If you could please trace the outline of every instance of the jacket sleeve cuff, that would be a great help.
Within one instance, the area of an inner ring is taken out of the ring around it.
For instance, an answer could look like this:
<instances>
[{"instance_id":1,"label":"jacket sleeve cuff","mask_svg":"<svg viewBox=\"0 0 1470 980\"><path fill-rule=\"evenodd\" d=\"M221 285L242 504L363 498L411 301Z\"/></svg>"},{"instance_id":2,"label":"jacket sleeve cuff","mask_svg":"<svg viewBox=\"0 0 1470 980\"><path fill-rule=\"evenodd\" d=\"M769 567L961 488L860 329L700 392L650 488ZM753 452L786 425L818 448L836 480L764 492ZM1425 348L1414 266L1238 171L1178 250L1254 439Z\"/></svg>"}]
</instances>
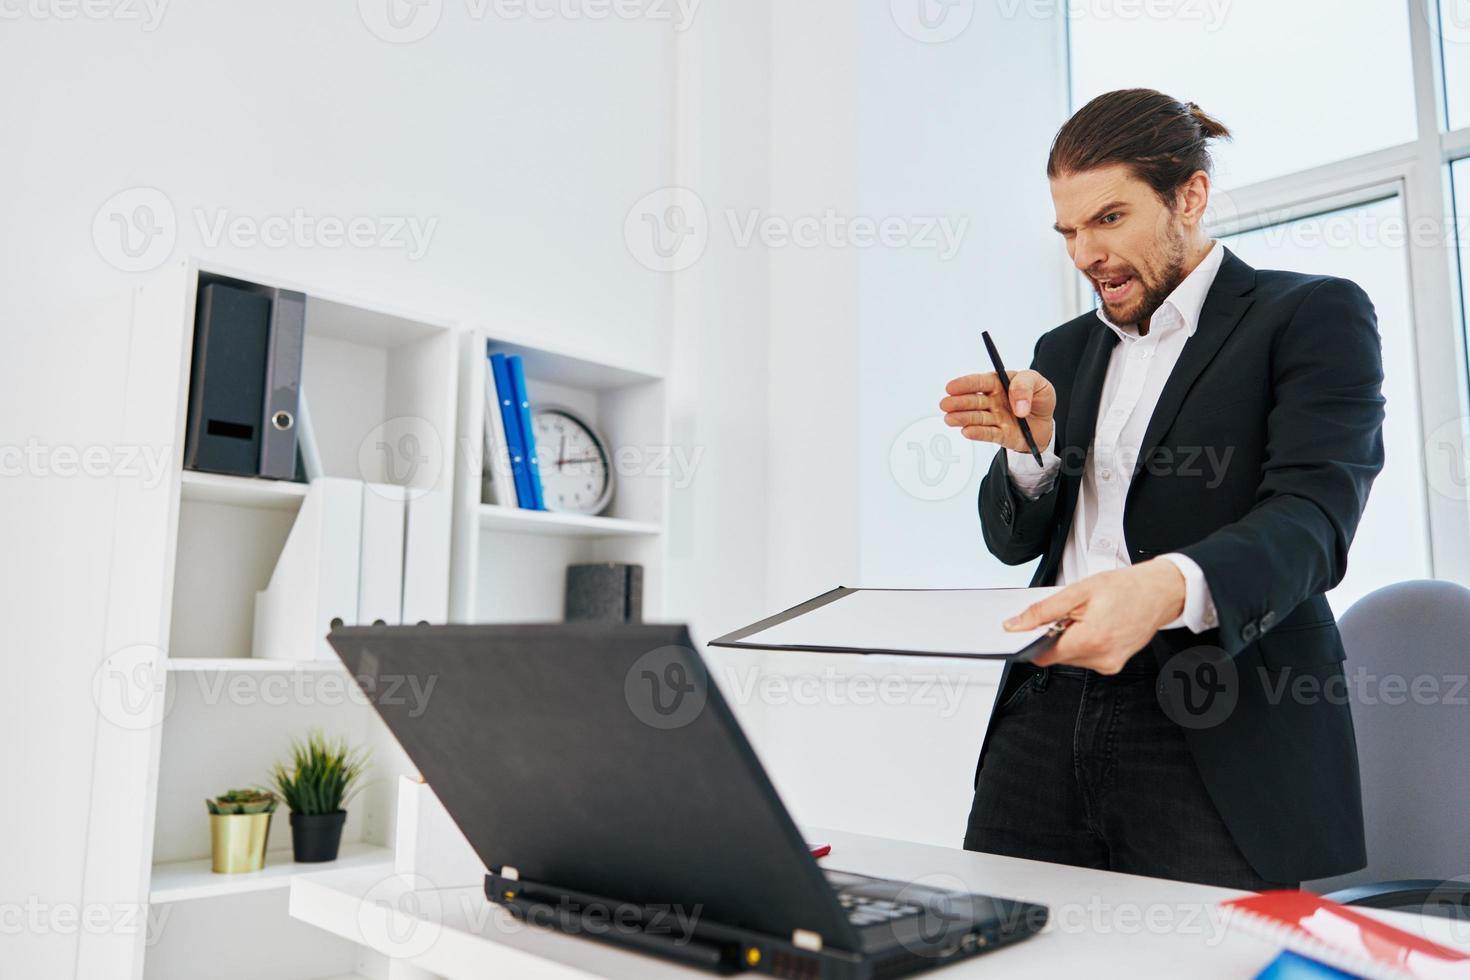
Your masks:
<instances>
[{"instance_id":1,"label":"jacket sleeve cuff","mask_svg":"<svg viewBox=\"0 0 1470 980\"><path fill-rule=\"evenodd\" d=\"M1166 553L1158 557L1172 563L1178 568L1185 580L1185 599L1182 614L1162 628L1167 629L1186 627L1196 634L1218 627L1218 617L1212 595L1202 569L1193 559L1180 553Z\"/></svg>"},{"instance_id":2,"label":"jacket sleeve cuff","mask_svg":"<svg viewBox=\"0 0 1470 980\"><path fill-rule=\"evenodd\" d=\"M1038 499L1050 491L1055 481L1061 462L1054 450L1055 430L1053 425L1052 435L1042 452L1042 464L1039 468L1029 452L1018 452L1007 448L1007 469L1011 485L1030 501Z\"/></svg>"}]
</instances>

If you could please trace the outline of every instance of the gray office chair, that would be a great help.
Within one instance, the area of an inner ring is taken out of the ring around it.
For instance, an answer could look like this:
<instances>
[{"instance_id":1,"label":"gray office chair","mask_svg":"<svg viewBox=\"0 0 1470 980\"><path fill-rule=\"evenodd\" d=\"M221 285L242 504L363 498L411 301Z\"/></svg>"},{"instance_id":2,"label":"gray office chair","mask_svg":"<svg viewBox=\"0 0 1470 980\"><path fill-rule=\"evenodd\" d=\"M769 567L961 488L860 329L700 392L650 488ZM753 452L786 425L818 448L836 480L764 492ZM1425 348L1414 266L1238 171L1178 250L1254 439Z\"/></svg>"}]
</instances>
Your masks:
<instances>
[{"instance_id":1,"label":"gray office chair","mask_svg":"<svg viewBox=\"0 0 1470 980\"><path fill-rule=\"evenodd\" d=\"M1470 746L1470 590L1448 581L1418 580L1389 585L1362 598L1342 616L1339 625L1347 653L1346 670L1361 769L1368 864L1362 871L1302 885L1342 903L1379 908L1406 908L1459 918L1470 918L1470 776L1466 767Z\"/></svg>"}]
</instances>

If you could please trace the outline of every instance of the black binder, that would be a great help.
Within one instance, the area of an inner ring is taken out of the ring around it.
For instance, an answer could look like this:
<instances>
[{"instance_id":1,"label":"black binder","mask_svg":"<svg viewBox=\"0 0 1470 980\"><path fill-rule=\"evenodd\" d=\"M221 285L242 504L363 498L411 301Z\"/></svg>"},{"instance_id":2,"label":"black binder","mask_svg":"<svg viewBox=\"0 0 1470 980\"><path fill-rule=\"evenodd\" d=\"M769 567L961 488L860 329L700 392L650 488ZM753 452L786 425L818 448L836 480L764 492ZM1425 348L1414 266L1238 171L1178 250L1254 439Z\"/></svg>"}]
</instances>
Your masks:
<instances>
[{"instance_id":1,"label":"black binder","mask_svg":"<svg viewBox=\"0 0 1470 980\"><path fill-rule=\"evenodd\" d=\"M200 287L197 305L184 459L185 469L254 477L259 471L267 355L270 336L271 300L267 294L219 283L207 283Z\"/></svg>"}]
</instances>

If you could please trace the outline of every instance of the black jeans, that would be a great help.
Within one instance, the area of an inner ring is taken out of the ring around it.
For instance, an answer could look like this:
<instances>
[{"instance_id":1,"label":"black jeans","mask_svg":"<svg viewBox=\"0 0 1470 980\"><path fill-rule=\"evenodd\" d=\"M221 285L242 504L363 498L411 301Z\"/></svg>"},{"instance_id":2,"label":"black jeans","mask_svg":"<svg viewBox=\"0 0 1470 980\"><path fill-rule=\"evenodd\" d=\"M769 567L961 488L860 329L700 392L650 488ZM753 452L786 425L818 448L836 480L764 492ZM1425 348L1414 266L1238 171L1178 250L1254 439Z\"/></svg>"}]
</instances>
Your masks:
<instances>
[{"instance_id":1,"label":"black jeans","mask_svg":"<svg viewBox=\"0 0 1470 980\"><path fill-rule=\"evenodd\" d=\"M1109 677L1075 667L1015 667L1028 675L997 710L983 767L979 773L964 846L968 849L1064 864L1252 890L1298 887L1298 883L1270 882L1260 877L1241 854L1208 794L1179 727L1164 714L1154 692L1155 673L1147 669L1144 652L1120 674Z\"/></svg>"}]
</instances>

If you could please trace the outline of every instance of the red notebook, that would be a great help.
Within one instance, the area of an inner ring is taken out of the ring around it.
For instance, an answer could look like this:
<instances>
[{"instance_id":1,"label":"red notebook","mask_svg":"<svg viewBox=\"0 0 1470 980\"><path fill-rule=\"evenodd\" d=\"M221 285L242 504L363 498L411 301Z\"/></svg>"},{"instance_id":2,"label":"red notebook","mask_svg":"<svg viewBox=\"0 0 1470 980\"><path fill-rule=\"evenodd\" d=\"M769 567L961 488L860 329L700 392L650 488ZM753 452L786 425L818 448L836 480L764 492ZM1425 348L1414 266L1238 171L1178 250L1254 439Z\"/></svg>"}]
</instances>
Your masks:
<instances>
[{"instance_id":1,"label":"red notebook","mask_svg":"<svg viewBox=\"0 0 1470 980\"><path fill-rule=\"evenodd\" d=\"M1470 956L1386 924L1352 908L1304 891L1272 891L1221 903L1221 907L1231 912L1229 923L1282 944L1286 948L1364 978L1432 980L1470 980Z\"/></svg>"}]
</instances>

